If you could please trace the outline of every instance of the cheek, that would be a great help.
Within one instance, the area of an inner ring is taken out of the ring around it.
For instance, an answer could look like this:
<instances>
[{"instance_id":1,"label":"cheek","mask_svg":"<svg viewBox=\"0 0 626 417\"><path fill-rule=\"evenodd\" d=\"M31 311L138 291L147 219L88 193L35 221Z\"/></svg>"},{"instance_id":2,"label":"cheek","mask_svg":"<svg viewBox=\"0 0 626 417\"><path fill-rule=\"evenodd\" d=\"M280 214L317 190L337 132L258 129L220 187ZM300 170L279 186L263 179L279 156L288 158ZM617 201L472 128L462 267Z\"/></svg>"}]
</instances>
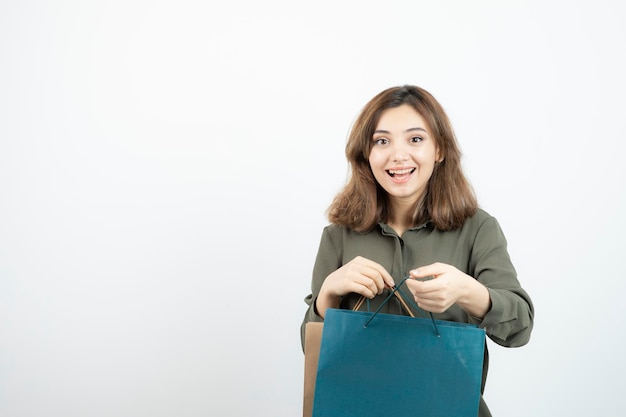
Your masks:
<instances>
[{"instance_id":1,"label":"cheek","mask_svg":"<svg viewBox=\"0 0 626 417\"><path fill-rule=\"evenodd\" d=\"M436 160L438 156L437 152L430 150L424 150L414 155L417 162L423 167L427 167L434 166Z\"/></svg>"},{"instance_id":2,"label":"cheek","mask_svg":"<svg viewBox=\"0 0 626 417\"><path fill-rule=\"evenodd\" d=\"M384 169L385 163L380 157L380 155L371 154L369 159L369 163L370 169L375 180L379 183L386 174Z\"/></svg>"},{"instance_id":3,"label":"cheek","mask_svg":"<svg viewBox=\"0 0 626 417\"><path fill-rule=\"evenodd\" d=\"M380 168L384 161L382 157L379 152L371 152L369 157L368 159L370 166L373 171Z\"/></svg>"}]
</instances>

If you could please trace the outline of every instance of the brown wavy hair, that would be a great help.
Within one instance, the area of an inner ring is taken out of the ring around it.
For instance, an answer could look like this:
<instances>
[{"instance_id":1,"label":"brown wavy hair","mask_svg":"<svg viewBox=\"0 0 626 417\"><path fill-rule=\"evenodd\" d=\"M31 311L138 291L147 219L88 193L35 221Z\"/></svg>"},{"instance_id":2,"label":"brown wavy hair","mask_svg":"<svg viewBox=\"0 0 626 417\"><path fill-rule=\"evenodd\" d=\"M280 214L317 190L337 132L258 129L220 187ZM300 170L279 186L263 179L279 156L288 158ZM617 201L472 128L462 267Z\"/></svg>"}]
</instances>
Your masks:
<instances>
[{"instance_id":1,"label":"brown wavy hair","mask_svg":"<svg viewBox=\"0 0 626 417\"><path fill-rule=\"evenodd\" d=\"M417 86L405 85L387 89L379 93L367 103L355 121L350 132L345 150L347 159L350 165L350 177L343 190L338 193L327 211L328 219L332 223L344 226L359 232L371 231L379 222L387 223L390 213L390 206L387 193L376 181L370 167L369 157L373 142L373 135L381 115L384 110L407 104L413 108L425 119L443 160L436 164L423 196L417 203L410 222L414 226L432 222L437 229L446 231L459 228L467 218L475 214L478 207L476 196L461 167L461 152L449 119L440 103L427 91Z\"/></svg>"}]
</instances>

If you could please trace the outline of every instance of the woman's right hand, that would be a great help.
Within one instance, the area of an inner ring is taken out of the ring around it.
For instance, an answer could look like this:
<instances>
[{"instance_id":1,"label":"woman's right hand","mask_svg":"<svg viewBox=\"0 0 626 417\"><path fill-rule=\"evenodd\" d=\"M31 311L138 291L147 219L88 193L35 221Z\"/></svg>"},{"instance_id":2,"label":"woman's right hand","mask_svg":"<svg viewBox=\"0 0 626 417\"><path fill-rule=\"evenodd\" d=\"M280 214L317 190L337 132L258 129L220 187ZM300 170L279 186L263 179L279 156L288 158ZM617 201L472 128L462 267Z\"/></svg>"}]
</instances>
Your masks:
<instances>
[{"instance_id":1,"label":"woman's right hand","mask_svg":"<svg viewBox=\"0 0 626 417\"><path fill-rule=\"evenodd\" d=\"M395 285L394 280L384 267L373 261L363 257L358 256L332 273L324 280L316 301L316 309L319 316L323 318L327 308L338 308L342 296L351 293L357 293L370 299L381 293L384 289Z\"/></svg>"}]
</instances>

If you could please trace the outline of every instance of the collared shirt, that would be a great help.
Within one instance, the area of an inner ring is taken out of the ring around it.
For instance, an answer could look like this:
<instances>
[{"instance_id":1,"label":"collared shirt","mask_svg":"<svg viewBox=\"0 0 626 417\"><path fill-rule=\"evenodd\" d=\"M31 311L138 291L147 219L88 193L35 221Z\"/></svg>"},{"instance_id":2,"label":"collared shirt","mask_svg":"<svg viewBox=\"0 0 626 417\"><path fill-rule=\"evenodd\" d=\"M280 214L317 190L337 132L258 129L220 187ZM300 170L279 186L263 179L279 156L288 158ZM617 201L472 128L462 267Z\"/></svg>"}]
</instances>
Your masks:
<instances>
[{"instance_id":1,"label":"collared shirt","mask_svg":"<svg viewBox=\"0 0 626 417\"><path fill-rule=\"evenodd\" d=\"M528 294L521 286L507 250L506 239L496 219L480 208L475 215L467 219L461 228L450 231L439 231L431 223L409 229L400 236L387 224L379 224L373 231L361 233L336 225L326 226L323 231L313 271L310 294L304 299L308 307L300 330L303 342L306 321L324 321L315 311L314 304L323 282L328 275L358 256L370 259L382 265L398 284L412 269L438 262L448 264L475 278L488 289L492 306L483 319L472 318L456 304L441 314L433 314L436 319L475 324L485 329L487 336L497 344L507 347L515 347L525 345L529 340L533 325L534 307ZM380 312L390 314L408 314L394 296ZM340 308L353 308L361 296L357 294L348 294L341 299ZM389 294L385 292L371 300L370 309L375 310ZM481 416L490 414L481 399ZM486 378L488 359L486 351L483 386ZM402 287L404 294L411 295L405 283ZM415 316L421 316L420 312L414 311Z\"/></svg>"}]
</instances>

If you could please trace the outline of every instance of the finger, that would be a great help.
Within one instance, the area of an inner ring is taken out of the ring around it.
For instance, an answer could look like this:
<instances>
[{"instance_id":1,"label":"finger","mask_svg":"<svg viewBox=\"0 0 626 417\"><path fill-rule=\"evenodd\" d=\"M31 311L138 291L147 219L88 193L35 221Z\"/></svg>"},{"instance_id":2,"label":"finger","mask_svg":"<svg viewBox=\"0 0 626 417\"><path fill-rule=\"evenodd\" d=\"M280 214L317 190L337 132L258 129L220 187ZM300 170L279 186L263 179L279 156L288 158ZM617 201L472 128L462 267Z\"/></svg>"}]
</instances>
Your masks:
<instances>
[{"instance_id":1,"label":"finger","mask_svg":"<svg viewBox=\"0 0 626 417\"><path fill-rule=\"evenodd\" d=\"M395 287L395 282L393 278L387 271L383 269L383 278L385 283L387 287Z\"/></svg>"},{"instance_id":2,"label":"finger","mask_svg":"<svg viewBox=\"0 0 626 417\"><path fill-rule=\"evenodd\" d=\"M416 300L417 305L423 310L428 312L437 313L441 313L445 312L448 308L448 307L439 303L432 302L428 300L424 300L420 299L419 301Z\"/></svg>"},{"instance_id":3,"label":"finger","mask_svg":"<svg viewBox=\"0 0 626 417\"><path fill-rule=\"evenodd\" d=\"M432 312L441 312L446 310L441 307L445 305L445 299L442 299L438 291L430 291L427 287L430 282L423 282L412 280L407 282L411 289L412 294L417 305L424 310Z\"/></svg>"},{"instance_id":4,"label":"finger","mask_svg":"<svg viewBox=\"0 0 626 417\"><path fill-rule=\"evenodd\" d=\"M365 258L363 258L365 262L364 264L369 267L372 273L367 275L373 279L377 279L377 284L381 290L386 286L391 287L395 286L395 283L392 277L385 268L381 265L375 262Z\"/></svg>"},{"instance_id":5,"label":"finger","mask_svg":"<svg viewBox=\"0 0 626 417\"><path fill-rule=\"evenodd\" d=\"M384 269L379 265L362 257L361 261L353 265L352 270L353 280L357 280L362 284L370 286L368 282L359 280L362 277L363 278L370 281L375 288L371 288L374 293L381 293L385 287L385 281L384 274L388 275Z\"/></svg>"},{"instance_id":6,"label":"finger","mask_svg":"<svg viewBox=\"0 0 626 417\"><path fill-rule=\"evenodd\" d=\"M438 280L422 281L413 279L406 281L407 285L414 296L419 297L428 297L428 295L439 291L440 286Z\"/></svg>"},{"instance_id":7,"label":"finger","mask_svg":"<svg viewBox=\"0 0 626 417\"><path fill-rule=\"evenodd\" d=\"M446 272L446 265L441 263L434 263L429 265L421 266L420 267L410 271L410 277L416 279L420 279L430 277L436 278L438 276Z\"/></svg>"},{"instance_id":8,"label":"finger","mask_svg":"<svg viewBox=\"0 0 626 417\"><path fill-rule=\"evenodd\" d=\"M431 303L428 299L424 297L419 293L413 293L414 300L418 307L426 311L432 312L431 305Z\"/></svg>"},{"instance_id":9,"label":"finger","mask_svg":"<svg viewBox=\"0 0 626 417\"><path fill-rule=\"evenodd\" d=\"M361 276L350 283L349 287L349 291L363 296L371 299L375 297L379 293L377 288L373 281L365 277Z\"/></svg>"},{"instance_id":10,"label":"finger","mask_svg":"<svg viewBox=\"0 0 626 417\"><path fill-rule=\"evenodd\" d=\"M358 282L365 286L371 290L373 294L377 294L379 295L383 293L384 287L384 282L378 271L373 270L369 270L361 276L361 280ZM368 274L372 274L371 276Z\"/></svg>"}]
</instances>

